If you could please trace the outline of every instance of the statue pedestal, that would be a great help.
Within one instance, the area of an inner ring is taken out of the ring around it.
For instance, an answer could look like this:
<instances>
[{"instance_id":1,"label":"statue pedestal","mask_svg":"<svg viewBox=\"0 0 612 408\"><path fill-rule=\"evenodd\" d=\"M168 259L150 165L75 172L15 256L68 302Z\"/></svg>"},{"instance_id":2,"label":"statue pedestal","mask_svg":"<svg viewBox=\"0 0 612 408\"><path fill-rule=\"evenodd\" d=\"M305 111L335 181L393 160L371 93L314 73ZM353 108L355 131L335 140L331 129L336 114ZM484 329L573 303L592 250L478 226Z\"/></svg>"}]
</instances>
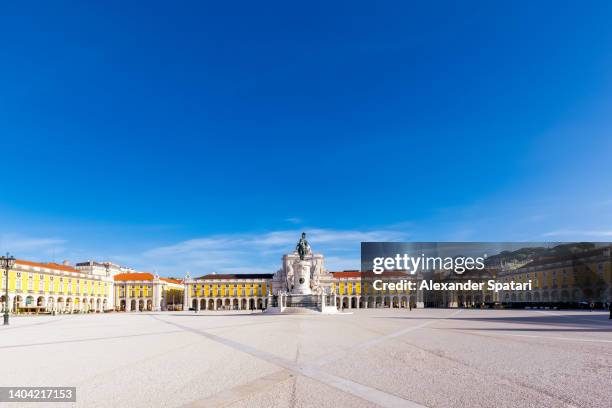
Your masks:
<instances>
[{"instance_id":1,"label":"statue pedestal","mask_svg":"<svg viewBox=\"0 0 612 408\"><path fill-rule=\"evenodd\" d=\"M292 294L306 295L310 295L312 292L310 285L312 262L304 260L296 260L293 265L294 276L293 279L293 287L291 291Z\"/></svg>"}]
</instances>

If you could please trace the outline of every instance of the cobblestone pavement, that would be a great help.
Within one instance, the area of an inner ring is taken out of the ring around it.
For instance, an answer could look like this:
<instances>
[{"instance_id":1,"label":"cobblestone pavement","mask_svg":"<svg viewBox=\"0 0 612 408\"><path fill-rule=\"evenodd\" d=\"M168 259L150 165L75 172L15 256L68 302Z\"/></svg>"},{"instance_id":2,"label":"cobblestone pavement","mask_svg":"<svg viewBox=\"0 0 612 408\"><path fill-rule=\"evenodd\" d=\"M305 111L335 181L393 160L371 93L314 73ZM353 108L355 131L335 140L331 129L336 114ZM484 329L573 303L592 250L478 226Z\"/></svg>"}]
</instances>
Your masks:
<instances>
[{"instance_id":1,"label":"cobblestone pavement","mask_svg":"<svg viewBox=\"0 0 612 408\"><path fill-rule=\"evenodd\" d=\"M612 322L605 313L576 311L418 309L370 309L342 315L272 315L225 312L112 313L92 315L13 317L10 326L0 328L0 352L2 356L1 386L77 386L77 407L197 407L220 406L243 407L420 407L612 407ZM53 407L75 405L54 403ZM43 404L28 404L40 408Z\"/></svg>"}]
</instances>

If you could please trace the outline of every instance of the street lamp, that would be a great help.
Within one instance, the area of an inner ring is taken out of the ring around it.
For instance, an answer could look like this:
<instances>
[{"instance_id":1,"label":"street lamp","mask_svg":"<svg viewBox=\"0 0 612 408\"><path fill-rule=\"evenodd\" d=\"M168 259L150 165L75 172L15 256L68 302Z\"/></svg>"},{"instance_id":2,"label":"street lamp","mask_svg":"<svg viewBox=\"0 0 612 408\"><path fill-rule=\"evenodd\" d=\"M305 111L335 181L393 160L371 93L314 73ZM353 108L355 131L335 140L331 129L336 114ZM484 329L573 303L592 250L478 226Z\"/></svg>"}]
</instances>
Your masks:
<instances>
[{"instance_id":1,"label":"street lamp","mask_svg":"<svg viewBox=\"0 0 612 408\"><path fill-rule=\"evenodd\" d=\"M9 281L9 270L15 265L16 259L8 254L7 252L6 256L0 256L0 266L4 269L6 274L5 283L5 300L4 321L4 325L9 325Z\"/></svg>"}]
</instances>

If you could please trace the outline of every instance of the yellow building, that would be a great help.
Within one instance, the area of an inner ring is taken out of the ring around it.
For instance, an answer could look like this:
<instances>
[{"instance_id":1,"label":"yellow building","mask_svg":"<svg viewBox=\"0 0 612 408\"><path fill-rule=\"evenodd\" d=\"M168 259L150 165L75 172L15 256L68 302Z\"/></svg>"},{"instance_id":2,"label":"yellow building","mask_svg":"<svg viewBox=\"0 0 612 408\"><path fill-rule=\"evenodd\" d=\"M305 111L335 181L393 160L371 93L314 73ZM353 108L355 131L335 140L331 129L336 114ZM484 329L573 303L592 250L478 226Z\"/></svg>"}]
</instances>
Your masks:
<instances>
[{"instance_id":1,"label":"yellow building","mask_svg":"<svg viewBox=\"0 0 612 408\"><path fill-rule=\"evenodd\" d=\"M593 302L598 306L604 303L612 301L612 260L611 247L607 246L575 253L570 255L553 256L535 260L519 268L501 273L501 282L532 282L532 291L507 291L501 293L500 300L503 304L538 305L545 305L565 307L574 307Z\"/></svg>"},{"instance_id":2,"label":"yellow building","mask_svg":"<svg viewBox=\"0 0 612 408\"><path fill-rule=\"evenodd\" d=\"M9 270L9 300L8 304L10 312L19 313L39 313L52 312L63 313L86 312L100 312L112 308L112 301L110 297L113 285L112 278L106 275L96 275L79 270L65 262L61 264L51 263L40 263L22 260L17 260L13 268ZM2 271L0 290L2 294L2 304L5 305L5 292L6 272Z\"/></svg>"},{"instance_id":3,"label":"yellow building","mask_svg":"<svg viewBox=\"0 0 612 408\"><path fill-rule=\"evenodd\" d=\"M414 305L416 300L415 296L408 290L391 289L379 290L372 289L372 281L376 278L383 278L386 283L397 282L401 280L412 280L413 277L404 273L398 273L390 271L376 277L370 273L365 282L361 280L363 275L359 270L350 270L352 271L330 272L333 277L331 284L331 288L336 297L336 304L338 308L346 309L361 308L408 308L410 304Z\"/></svg>"},{"instance_id":4,"label":"yellow building","mask_svg":"<svg viewBox=\"0 0 612 408\"><path fill-rule=\"evenodd\" d=\"M271 292L270 282L273 276L272 274L211 274L192 279L186 276L185 283L184 305L189 305L189 310L260 310L265 308L268 296Z\"/></svg>"},{"instance_id":5,"label":"yellow building","mask_svg":"<svg viewBox=\"0 0 612 408\"><path fill-rule=\"evenodd\" d=\"M272 299L272 286L273 274L211 274L196 278L186 277L185 282L186 287L184 304L189 305L189 310L258 310L266 308ZM361 275L360 271L344 271L340 272L330 272L331 278L320 281L328 298L335 296L335 303L337 307L342 309L384 307L407 308L410 303L414 304L415 300L411 296L409 292L403 291L376 293L369 295L362 294ZM389 280L405 278L405 273L397 276L384 276ZM332 297L327 303L332 304L334 300Z\"/></svg>"},{"instance_id":6,"label":"yellow building","mask_svg":"<svg viewBox=\"0 0 612 408\"><path fill-rule=\"evenodd\" d=\"M130 272L128 273L122 273L114 276L114 289L115 309L122 311L149 311L172 310L182 310L184 286L182 281L174 279L161 277L148 273L138 273Z\"/></svg>"}]
</instances>

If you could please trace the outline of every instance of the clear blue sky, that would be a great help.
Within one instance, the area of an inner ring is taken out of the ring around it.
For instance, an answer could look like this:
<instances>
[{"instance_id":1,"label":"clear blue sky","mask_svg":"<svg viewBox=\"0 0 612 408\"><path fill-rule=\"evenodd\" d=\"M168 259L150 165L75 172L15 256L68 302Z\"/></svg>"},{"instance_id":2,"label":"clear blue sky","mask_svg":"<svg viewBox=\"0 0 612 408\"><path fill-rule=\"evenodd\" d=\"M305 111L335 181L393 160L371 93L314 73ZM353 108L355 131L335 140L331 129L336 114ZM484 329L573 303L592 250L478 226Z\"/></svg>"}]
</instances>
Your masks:
<instances>
[{"instance_id":1,"label":"clear blue sky","mask_svg":"<svg viewBox=\"0 0 612 408\"><path fill-rule=\"evenodd\" d=\"M173 275L219 271L272 271L303 229L311 233L313 247L328 256L330 269L357 268L360 240L611 240L612 232L612 3L608 2L303 2L160 2L52 2L4 3L0 19L0 134L3 175L0 202L0 249L33 261L110 259L123 264Z\"/></svg>"}]
</instances>

